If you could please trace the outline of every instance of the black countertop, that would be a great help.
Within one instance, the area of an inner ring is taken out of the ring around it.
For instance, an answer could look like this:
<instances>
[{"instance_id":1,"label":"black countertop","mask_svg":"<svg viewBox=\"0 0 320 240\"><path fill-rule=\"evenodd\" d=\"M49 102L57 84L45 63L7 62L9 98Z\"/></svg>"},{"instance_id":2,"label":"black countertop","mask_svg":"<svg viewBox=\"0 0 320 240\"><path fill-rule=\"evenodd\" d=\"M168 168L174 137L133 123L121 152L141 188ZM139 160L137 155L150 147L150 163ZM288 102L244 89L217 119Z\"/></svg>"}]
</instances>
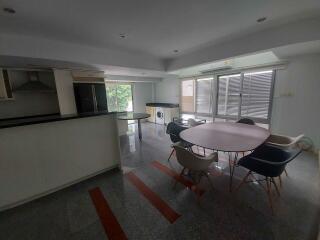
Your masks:
<instances>
[{"instance_id":1,"label":"black countertop","mask_svg":"<svg viewBox=\"0 0 320 240\"><path fill-rule=\"evenodd\" d=\"M38 116L23 117L17 118L6 119L0 120L0 129L21 126L50 122L61 121L73 119L90 117L104 115L117 114L113 112L102 111L100 112L94 112L78 114L66 114L68 115L53 114Z\"/></svg>"},{"instance_id":2,"label":"black countertop","mask_svg":"<svg viewBox=\"0 0 320 240\"><path fill-rule=\"evenodd\" d=\"M179 106L179 104L167 103L146 103L146 106L154 107L158 107L171 108L178 108Z\"/></svg>"}]
</instances>

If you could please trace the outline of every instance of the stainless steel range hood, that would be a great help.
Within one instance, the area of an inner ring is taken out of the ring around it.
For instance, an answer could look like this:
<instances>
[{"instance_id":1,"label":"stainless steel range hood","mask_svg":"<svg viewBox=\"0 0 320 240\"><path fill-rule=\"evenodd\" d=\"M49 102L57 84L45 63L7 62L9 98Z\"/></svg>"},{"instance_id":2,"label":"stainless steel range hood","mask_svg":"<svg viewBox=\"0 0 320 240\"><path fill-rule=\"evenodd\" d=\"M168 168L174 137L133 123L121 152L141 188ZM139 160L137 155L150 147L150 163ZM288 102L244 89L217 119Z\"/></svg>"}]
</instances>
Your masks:
<instances>
[{"instance_id":1,"label":"stainless steel range hood","mask_svg":"<svg viewBox=\"0 0 320 240\"><path fill-rule=\"evenodd\" d=\"M54 92L55 90L41 82L39 79L39 75L37 71L28 71L28 81L15 89L12 91L35 91L50 92Z\"/></svg>"}]
</instances>

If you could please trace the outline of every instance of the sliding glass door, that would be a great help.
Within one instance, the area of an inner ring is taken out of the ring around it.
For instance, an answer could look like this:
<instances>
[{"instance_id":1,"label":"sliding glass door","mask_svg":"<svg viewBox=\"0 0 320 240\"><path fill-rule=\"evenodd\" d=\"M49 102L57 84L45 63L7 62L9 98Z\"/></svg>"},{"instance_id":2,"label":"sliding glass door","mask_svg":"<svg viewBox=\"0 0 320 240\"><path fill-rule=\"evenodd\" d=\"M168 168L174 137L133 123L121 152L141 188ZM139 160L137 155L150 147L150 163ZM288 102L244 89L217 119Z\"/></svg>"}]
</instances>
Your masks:
<instances>
[{"instance_id":1,"label":"sliding glass door","mask_svg":"<svg viewBox=\"0 0 320 240\"><path fill-rule=\"evenodd\" d=\"M106 82L106 90L107 96L108 110L111 112L123 112L127 111L129 112L133 111L133 105L132 88L132 84L128 83L127 83Z\"/></svg>"},{"instance_id":2,"label":"sliding glass door","mask_svg":"<svg viewBox=\"0 0 320 240\"><path fill-rule=\"evenodd\" d=\"M258 122L267 123L270 121L271 113L271 105L273 89L274 71L260 71L258 72L248 72L236 74L224 75L218 77L218 87L216 115L220 118L239 119L243 117L250 117Z\"/></svg>"}]
</instances>

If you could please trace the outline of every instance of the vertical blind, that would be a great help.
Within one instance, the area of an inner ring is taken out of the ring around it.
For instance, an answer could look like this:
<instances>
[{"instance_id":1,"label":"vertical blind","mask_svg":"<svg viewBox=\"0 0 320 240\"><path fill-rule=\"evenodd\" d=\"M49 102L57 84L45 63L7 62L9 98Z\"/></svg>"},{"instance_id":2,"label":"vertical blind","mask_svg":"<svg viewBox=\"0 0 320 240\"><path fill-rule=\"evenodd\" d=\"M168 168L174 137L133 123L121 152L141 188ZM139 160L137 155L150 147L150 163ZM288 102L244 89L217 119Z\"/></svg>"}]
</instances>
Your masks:
<instances>
[{"instance_id":1,"label":"vertical blind","mask_svg":"<svg viewBox=\"0 0 320 240\"><path fill-rule=\"evenodd\" d=\"M244 117L248 117L260 120L265 120L269 119L269 107L271 99L271 95L273 78L273 71L258 72L254 72L248 73L219 76L218 81L218 95L217 114L220 116L227 116L236 118Z\"/></svg>"},{"instance_id":2,"label":"vertical blind","mask_svg":"<svg viewBox=\"0 0 320 240\"><path fill-rule=\"evenodd\" d=\"M181 84L181 107L183 112L190 112L188 113L194 112L194 80L183 80Z\"/></svg>"},{"instance_id":3,"label":"vertical blind","mask_svg":"<svg viewBox=\"0 0 320 240\"><path fill-rule=\"evenodd\" d=\"M202 79L197 79L196 88L196 112L199 114L212 114L212 93L211 95L212 89L212 82L213 78L200 78Z\"/></svg>"},{"instance_id":4,"label":"vertical blind","mask_svg":"<svg viewBox=\"0 0 320 240\"><path fill-rule=\"evenodd\" d=\"M270 100L270 96L272 83L272 79L273 71L266 71L262 72L246 73L244 75L243 82L241 110L241 116L256 118L264 119L268 119L268 115Z\"/></svg>"},{"instance_id":5,"label":"vertical blind","mask_svg":"<svg viewBox=\"0 0 320 240\"><path fill-rule=\"evenodd\" d=\"M240 95L241 75L239 74L232 74L234 75L230 75L220 76L218 86L219 86L218 97L218 115L233 116L237 116L239 111Z\"/></svg>"}]
</instances>

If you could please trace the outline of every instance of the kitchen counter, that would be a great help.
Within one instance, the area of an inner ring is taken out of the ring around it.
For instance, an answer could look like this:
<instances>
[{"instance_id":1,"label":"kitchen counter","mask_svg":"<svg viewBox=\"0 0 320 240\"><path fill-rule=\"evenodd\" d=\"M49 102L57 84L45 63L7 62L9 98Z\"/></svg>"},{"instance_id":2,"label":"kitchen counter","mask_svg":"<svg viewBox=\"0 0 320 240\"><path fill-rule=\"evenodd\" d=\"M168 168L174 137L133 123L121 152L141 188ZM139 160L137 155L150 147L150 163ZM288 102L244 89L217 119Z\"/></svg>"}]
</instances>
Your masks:
<instances>
[{"instance_id":1,"label":"kitchen counter","mask_svg":"<svg viewBox=\"0 0 320 240\"><path fill-rule=\"evenodd\" d=\"M167 103L146 103L146 106L152 107L156 107L171 108L178 108L179 106L179 104Z\"/></svg>"},{"instance_id":2,"label":"kitchen counter","mask_svg":"<svg viewBox=\"0 0 320 240\"><path fill-rule=\"evenodd\" d=\"M116 114L112 112L103 111L99 112L95 112L78 114L66 114L68 115L52 114L39 116L35 116L16 118L6 119L0 120L0 129L21 126L36 124L51 122L57 121L61 121L80 118L90 117L103 115Z\"/></svg>"},{"instance_id":3,"label":"kitchen counter","mask_svg":"<svg viewBox=\"0 0 320 240\"><path fill-rule=\"evenodd\" d=\"M0 179L0 211L19 205L63 188L106 171L120 166L120 153L117 122L117 115L112 113L101 112L77 115L53 116L41 117L30 120L21 119L17 122L6 123L0 130L0 150L1 154L0 161L1 170ZM22 127L12 127L14 126L24 126Z\"/></svg>"}]
</instances>

